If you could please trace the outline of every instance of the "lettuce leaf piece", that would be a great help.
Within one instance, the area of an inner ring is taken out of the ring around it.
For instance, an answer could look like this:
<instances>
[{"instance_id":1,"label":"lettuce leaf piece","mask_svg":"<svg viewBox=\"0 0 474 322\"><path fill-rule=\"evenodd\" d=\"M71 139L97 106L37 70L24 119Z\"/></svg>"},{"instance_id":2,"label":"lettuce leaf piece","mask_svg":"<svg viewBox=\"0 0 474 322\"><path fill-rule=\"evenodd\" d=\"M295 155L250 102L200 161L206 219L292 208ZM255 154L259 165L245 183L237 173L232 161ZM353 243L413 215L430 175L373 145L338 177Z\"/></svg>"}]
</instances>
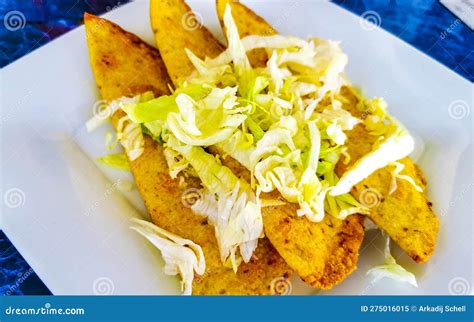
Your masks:
<instances>
[{"instance_id":1,"label":"lettuce leaf piece","mask_svg":"<svg viewBox=\"0 0 474 322\"><path fill-rule=\"evenodd\" d=\"M230 138L224 141L217 144L217 147L227 155L231 156L241 164L248 169L252 169L252 165L250 159L252 154L255 149L254 142L254 137L252 134L246 133L238 129Z\"/></svg>"},{"instance_id":2,"label":"lettuce leaf piece","mask_svg":"<svg viewBox=\"0 0 474 322\"><path fill-rule=\"evenodd\" d=\"M320 152L321 142L321 138L319 130L315 122L309 122L307 124L309 132L311 144L307 161L306 168L303 174L299 185L302 192L298 200L301 208L296 212L300 216L306 216L310 221L319 222L325 217L324 201L329 187L325 182L320 182L320 181L316 174Z\"/></svg>"},{"instance_id":3,"label":"lettuce leaf piece","mask_svg":"<svg viewBox=\"0 0 474 322\"><path fill-rule=\"evenodd\" d=\"M248 117L245 121L245 123L253 135L255 139L255 141L260 141L258 140L262 139L265 133L262 129L252 118L253 117Z\"/></svg>"},{"instance_id":4,"label":"lettuce leaf piece","mask_svg":"<svg viewBox=\"0 0 474 322\"><path fill-rule=\"evenodd\" d=\"M131 228L150 241L155 247L159 249L165 262L164 273L168 275L181 275L181 288L184 295L192 295L192 282L194 277L194 273L201 275L205 274L206 265L203 251L201 247L190 240L182 238L167 231L147 221L133 218Z\"/></svg>"},{"instance_id":5,"label":"lettuce leaf piece","mask_svg":"<svg viewBox=\"0 0 474 322\"><path fill-rule=\"evenodd\" d=\"M130 171L130 169L128 161L126 155L122 153L118 154L111 154L107 155L97 158L97 161L102 164L113 168L126 171Z\"/></svg>"},{"instance_id":6,"label":"lettuce leaf piece","mask_svg":"<svg viewBox=\"0 0 474 322\"><path fill-rule=\"evenodd\" d=\"M192 84L188 84L188 85L181 87L172 94L174 95L164 95L147 101L143 101L139 103L135 103L123 104L122 108L134 123L145 123L155 121L165 121L170 112L178 112L178 106L176 102L178 95L185 94L193 99L198 100L208 95L211 90L210 88L200 85Z\"/></svg>"},{"instance_id":7,"label":"lettuce leaf piece","mask_svg":"<svg viewBox=\"0 0 474 322\"><path fill-rule=\"evenodd\" d=\"M166 119L167 125L174 135L185 144L197 146L205 146L212 145L225 140L229 138L240 125L244 122L247 117L246 113L250 110L250 106L242 106L238 104L236 94L237 88L228 87L220 88L217 87L212 89L208 95L202 99L197 101L186 94L179 94L176 98L176 103L180 111L170 113Z\"/></svg>"},{"instance_id":8,"label":"lettuce leaf piece","mask_svg":"<svg viewBox=\"0 0 474 322\"><path fill-rule=\"evenodd\" d=\"M240 262L237 254L238 249L243 262L248 262L257 246L259 238L263 237L263 222L260 205L256 201L255 195L248 184L240 179L228 168L224 166L213 156L200 147L183 145L176 139L168 136L167 148L173 149L181 154L182 158L193 168L205 188L202 193L203 197L192 207L193 211L207 217L214 226L219 247L222 263L230 261L235 272Z\"/></svg>"},{"instance_id":9,"label":"lettuce leaf piece","mask_svg":"<svg viewBox=\"0 0 474 322\"><path fill-rule=\"evenodd\" d=\"M168 138L166 146L179 152L190 164L198 175L201 180L203 185L212 193L225 192L232 191L239 182L239 178L228 168L219 163L215 156L205 151L202 147L186 145L182 145L178 139ZM247 189L245 190L250 191L250 186L241 183L241 187Z\"/></svg>"},{"instance_id":10,"label":"lettuce leaf piece","mask_svg":"<svg viewBox=\"0 0 474 322\"><path fill-rule=\"evenodd\" d=\"M245 98L246 96L248 100L252 102L255 100L255 97L267 88L269 84L269 82L267 78L263 76L258 76L253 78L249 84L246 92L242 94Z\"/></svg>"},{"instance_id":11,"label":"lettuce leaf piece","mask_svg":"<svg viewBox=\"0 0 474 322\"><path fill-rule=\"evenodd\" d=\"M91 132L102 125L106 123L115 112L120 109L127 105L136 103L140 101L140 95L139 95L132 98L128 97L122 97L113 101L109 102L105 104L100 104L97 107L97 102L94 106L94 108L99 107L99 110L94 110L94 116L86 122L86 128L88 132Z\"/></svg>"},{"instance_id":12,"label":"lettuce leaf piece","mask_svg":"<svg viewBox=\"0 0 474 322\"><path fill-rule=\"evenodd\" d=\"M335 187L331 190L330 195L335 196L350 192L353 186L366 178L378 169L383 168L389 164L405 157L413 151L414 147L414 139L404 127L400 123L393 119L394 122L397 122L397 129L370 152L359 159L344 173Z\"/></svg>"},{"instance_id":13,"label":"lettuce leaf piece","mask_svg":"<svg viewBox=\"0 0 474 322\"><path fill-rule=\"evenodd\" d=\"M165 125L166 124L162 121L156 120L154 121L146 122L142 124L142 128L143 132L144 133L150 136L156 141L161 142L161 134Z\"/></svg>"},{"instance_id":14,"label":"lettuce leaf piece","mask_svg":"<svg viewBox=\"0 0 474 322\"><path fill-rule=\"evenodd\" d=\"M142 103L125 105L123 109L134 123L142 123L154 121L158 120L161 121L165 121L167 117L170 112L176 112L178 108L175 101L175 95L169 96L164 95L162 96Z\"/></svg>"},{"instance_id":15,"label":"lettuce leaf piece","mask_svg":"<svg viewBox=\"0 0 474 322\"><path fill-rule=\"evenodd\" d=\"M202 192L202 197L192 208L193 211L206 216L215 227L216 234L222 262L230 261L235 273L240 262L236 254L238 248L243 262L249 262L253 253L257 246L259 238L263 237L263 221L260 207L256 202L251 200L248 194L240 189L240 181L232 191L224 192L220 192L213 194L206 190Z\"/></svg>"},{"instance_id":16,"label":"lettuce leaf piece","mask_svg":"<svg viewBox=\"0 0 474 322\"><path fill-rule=\"evenodd\" d=\"M381 265L375 267L371 269L367 272L367 275L372 275L376 279L380 279L384 277L387 277L400 282L405 282L417 287L417 283L416 278L414 274L408 271L398 264L391 254L390 251L390 237L386 235L386 242L384 252L385 259L385 263Z\"/></svg>"},{"instance_id":17,"label":"lettuce leaf piece","mask_svg":"<svg viewBox=\"0 0 474 322\"><path fill-rule=\"evenodd\" d=\"M396 191L397 187L397 179L402 180L404 180L411 184L417 191L422 192L423 192L423 188L421 186L417 185L413 178L407 175L400 174L402 173L400 172L404 170L405 165L399 162L393 162L389 165L391 165L395 167L391 172L392 176L392 180L391 185L389 191L389 195Z\"/></svg>"},{"instance_id":18,"label":"lettuce leaf piece","mask_svg":"<svg viewBox=\"0 0 474 322\"><path fill-rule=\"evenodd\" d=\"M228 44L228 50L232 59L237 76L242 76L244 72L245 72L251 69L251 66L244 47L240 39L237 27L232 17L231 8L228 4L226 7L223 19L226 31L226 36Z\"/></svg>"}]
</instances>

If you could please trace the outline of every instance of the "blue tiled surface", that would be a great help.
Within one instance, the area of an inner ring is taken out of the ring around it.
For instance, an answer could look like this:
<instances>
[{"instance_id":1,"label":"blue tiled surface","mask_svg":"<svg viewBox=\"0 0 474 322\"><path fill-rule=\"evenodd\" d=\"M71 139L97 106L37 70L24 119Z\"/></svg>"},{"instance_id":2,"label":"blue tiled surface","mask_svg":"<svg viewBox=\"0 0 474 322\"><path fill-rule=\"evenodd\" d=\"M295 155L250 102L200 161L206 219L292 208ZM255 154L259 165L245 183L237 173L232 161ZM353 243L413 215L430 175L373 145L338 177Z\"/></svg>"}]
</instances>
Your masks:
<instances>
[{"instance_id":1,"label":"blue tiled surface","mask_svg":"<svg viewBox=\"0 0 474 322\"><path fill-rule=\"evenodd\" d=\"M359 0L343 1L339 0L335 3L356 14L364 17L365 12L369 18L372 10L381 18L375 17L375 21L379 22L381 27L407 42L471 81L474 81L474 34L470 28L461 21L436 0L416 0L412 1L402 0L385 0L371 1Z\"/></svg>"},{"instance_id":2,"label":"blue tiled surface","mask_svg":"<svg viewBox=\"0 0 474 322\"><path fill-rule=\"evenodd\" d=\"M472 51L474 40L472 31L441 5L437 1L431 0L405 1L382 0L378 1L355 0L351 1L334 1L339 5L359 15L363 15L369 11L375 11L380 18L381 27L414 46L473 82L474 66ZM123 4L129 1L103 0L38 0L22 1L0 0L0 12L3 23L0 27L0 67L4 66L81 24L82 16L85 11L96 14L103 13L118 4ZM51 294L47 288L20 255L4 233L0 231L0 293L12 295L31 294ZM25 26L15 31L6 29L5 20L6 15L13 11L19 11L25 16Z\"/></svg>"}]
</instances>

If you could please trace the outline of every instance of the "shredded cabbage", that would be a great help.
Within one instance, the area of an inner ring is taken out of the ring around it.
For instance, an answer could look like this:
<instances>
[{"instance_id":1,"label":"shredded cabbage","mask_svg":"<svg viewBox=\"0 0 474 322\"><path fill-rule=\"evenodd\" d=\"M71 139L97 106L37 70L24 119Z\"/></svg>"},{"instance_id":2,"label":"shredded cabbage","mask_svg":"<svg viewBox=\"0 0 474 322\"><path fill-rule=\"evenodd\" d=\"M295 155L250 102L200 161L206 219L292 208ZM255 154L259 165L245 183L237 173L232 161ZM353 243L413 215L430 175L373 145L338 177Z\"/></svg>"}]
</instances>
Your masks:
<instances>
[{"instance_id":1,"label":"shredded cabbage","mask_svg":"<svg viewBox=\"0 0 474 322\"><path fill-rule=\"evenodd\" d=\"M230 6L226 6L225 12L223 18L226 29L226 35L228 42L228 49L233 62L234 68L238 76L242 76L242 74L251 68L245 49L240 39L237 27L235 23L231 14L231 10Z\"/></svg>"},{"instance_id":2,"label":"shredded cabbage","mask_svg":"<svg viewBox=\"0 0 474 322\"><path fill-rule=\"evenodd\" d=\"M231 265L235 271L240 262L249 260L263 234L261 206L275 201L264 201L265 194L278 190L285 202L298 203L297 214L315 222L320 221L328 214L342 220L353 213L368 214L369 210L350 195L351 188L380 168L394 164L392 190L396 189L396 179L404 179L420 189L412 178L401 174L402 169L397 161L406 156L413 150L414 140L402 124L388 114L386 102L380 98L367 99L359 95L358 116L343 108L347 101L340 89L344 86L351 88L343 72L348 60L337 41L312 38L308 40L278 35L240 37L228 5L224 17L228 48L215 58L200 58L186 48L186 54L195 69L169 96L124 99L112 102L114 110L121 109L127 114L119 123L117 136L130 159L137 158L143 151L143 132L164 145L164 151L171 178L194 176L201 180L203 198L191 209L207 217L214 226L222 261ZM347 132L362 124L369 133L379 138L369 153L359 159L339 178L334 171L339 161L347 165L351 157L348 153ZM220 162L220 157L232 157L250 172L250 182L244 181ZM247 56L247 52L259 48L266 49L269 58L265 67L253 68ZM210 146L220 155L212 155L206 150ZM91 129L103 121L94 120L90 124Z\"/></svg>"},{"instance_id":3,"label":"shredded cabbage","mask_svg":"<svg viewBox=\"0 0 474 322\"><path fill-rule=\"evenodd\" d=\"M257 201L253 192L249 185L235 176L230 169L220 164L216 157L208 153L200 147L184 145L170 134L167 138L166 149L174 150L179 154L179 158L190 165L201 180L204 188L201 194L204 197L191 207L197 213L207 217L210 223L214 225L222 262L226 263L229 259L235 272L236 272L241 259L245 262L249 261L253 252L257 248L258 239L263 237L263 221L261 211L261 207ZM237 256L238 249L241 257Z\"/></svg>"},{"instance_id":4,"label":"shredded cabbage","mask_svg":"<svg viewBox=\"0 0 474 322\"><path fill-rule=\"evenodd\" d=\"M384 140L377 145L372 151L355 162L354 165L347 170L340 179L336 186L330 191L331 195L335 196L349 192L353 186L366 178L375 171L388 165L410 154L414 148L414 139L403 126L403 125L394 119L391 120L398 125L397 126L396 130Z\"/></svg>"},{"instance_id":5,"label":"shredded cabbage","mask_svg":"<svg viewBox=\"0 0 474 322\"><path fill-rule=\"evenodd\" d=\"M130 171L130 169L128 161L125 154L119 153L121 154L111 154L107 155L97 158L98 162L107 166L118 169L128 171Z\"/></svg>"},{"instance_id":6,"label":"shredded cabbage","mask_svg":"<svg viewBox=\"0 0 474 322\"><path fill-rule=\"evenodd\" d=\"M200 146L206 146L215 144L221 142L230 137L237 127L241 125L246 118L245 111L250 109L250 106L239 106L237 102L236 92L238 88L225 87L227 88L213 88L209 94L200 101L196 101L186 94L180 94L175 98L180 112L170 112L167 118L167 124L171 132L181 141L186 144Z\"/></svg>"},{"instance_id":7,"label":"shredded cabbage","mask_svg":"<svg viewBox=\"0 0 474 322\"><path fill-rule=\"evenodd\" d=\"M392 181L391 186L389 191L389 195L396 191L397 187L397 179L404 180L410 183L417 191L422 192L423 192L423 188L416 184L416 183L413 178L407 175L400 174L403 170L405 166L405 165L399 162L393 162L389 165L393 165L395 167L393 171L391 172L392 176Z\"/></svg>"},{"instance_id":8,"label":"shredded cabbage","mask_svg":"<svg viewBox=\"0 0 474 322\"><path fill-rule=\"evenodd\" d=\"M240 262L238 257L236 256L237 248L239 248L241 257L244 262L249 262L253 253L257 246L258 241L263 235L263 223L260 206L254 201L248 199L252 196L241 190L239 181L232 191L226 192L219 192L214 194L205 189L202 194L203 198L199 200L196 204L192 206L192 210L198 213L206 216L215 227L216 236L223 264L229 259L233 269L236 273Z\"/></svg>"},{"instance_id":9,"label":"shredded cabbage","mask_svg":"<svg viewBox=\"0 0 474 322\"><path fill-rule=\"evenodd\" d=\"M132 104L138 102L140 99L140 95L132 98L128 97L122 97L107 103L97 105L97 103L93 107L99 107L100 110L94 110L94 116L86 122L86 128L88 132L91 132L102 125L106 123L115 112L123 107L128 104ZM98 102L101 103L101 101Z\"/></svg>"},{"instance_id":10,"label":"shredded cabbage","mask_svg":"<svg viewBox=\"0 0 474 322\"><path fill-rule=\"evenodd\" d=\"M378 279L385 277L387 277L400 282L406 282L416 287L418 286L415 275L408 271L398 264L391 254L390 251L390 237L386 235L386 242L384 252L385 259L385 263L381 265L375 267L371 269L367 272L367 275L371 275Z\"/></svg>"},{"instance_id":11,"label":"shredded cabbage","mask_svg":"<svg viewBox=\"0 0 474 322\"><path fill-rule=\"evenodd\" d=\"M153 245L159 249L165 262L164 272L168 275L181 275L181 288L184 295L191 295L192 291L192 283L194 276L194 272L199 275L204 275L206 267L204 255L201 247L190 240L184 239L165 230L155 225L150 222L133 218L132 221L134 225L130 227L150 241Z\"/></svg>"}]
</instances>

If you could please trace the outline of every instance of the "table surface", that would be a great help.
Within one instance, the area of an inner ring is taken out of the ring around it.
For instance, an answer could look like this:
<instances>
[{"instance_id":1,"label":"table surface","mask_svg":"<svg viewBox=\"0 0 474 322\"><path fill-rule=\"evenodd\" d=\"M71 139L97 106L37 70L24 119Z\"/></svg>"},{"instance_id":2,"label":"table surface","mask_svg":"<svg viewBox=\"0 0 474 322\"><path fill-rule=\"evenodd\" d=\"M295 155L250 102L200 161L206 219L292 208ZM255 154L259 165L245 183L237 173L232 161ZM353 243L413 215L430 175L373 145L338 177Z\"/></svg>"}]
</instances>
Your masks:
<instances>
[{"instance_id":1,"label":"table surface","mask_svg":"<svg viewBox=\"0 0 474 322\"><path fill-rule=\"evenodd\" d=\"M474 62L473 55L474 34L471 29L462 22L437 1L433 0L403 1L377 0L356 0L352 1L336 0L338 5L360 16L371 16L384 29L412 45L472 82L474 78ZM1 18L4 22L0 28L0 67L5 66L63 34L82 24L82 16L85 11L98 15L108 11L115 6L129 2L122 0L87 0L83 1L71 0L33 0L21 2L10 0L0 1ZM11 243L6 235L0 230L0 294L13 295L52 294ZM25 25L7 25L7 17L19 13Z\"/></svg>"}]
</instances>

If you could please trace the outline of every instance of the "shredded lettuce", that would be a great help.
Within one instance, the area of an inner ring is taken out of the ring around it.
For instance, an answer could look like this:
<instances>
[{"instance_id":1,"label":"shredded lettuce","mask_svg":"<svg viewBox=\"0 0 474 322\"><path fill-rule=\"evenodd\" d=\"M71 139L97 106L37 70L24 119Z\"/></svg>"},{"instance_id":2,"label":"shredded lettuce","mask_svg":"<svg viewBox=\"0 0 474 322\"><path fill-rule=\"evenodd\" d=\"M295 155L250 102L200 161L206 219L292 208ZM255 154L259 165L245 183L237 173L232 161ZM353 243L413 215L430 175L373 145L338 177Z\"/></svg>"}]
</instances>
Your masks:
<instances>
[{"instance_id":1,"label":"shredded lettuce","mask_svg":"<svg viewBox=\"0 0 474 322\"><path fill-rule=\"evenodd\" d=\"M165 230L155 225L150 222L133 218L131 228L150 241L153 245L159 249L165 262L164 272L168 275L181 275L181 288L184 295L192 295L192 283L195 273L199 275L204 275L206 268L204 254L201 247L190 240L184 239Z\"/></svg>"},{"instance_id":2,"label":"shredded lettuce","mask_svg":"<svg viewBox=\"0 0 474 322\"><path fill-rule=\"evenodd\" d=\"M331 195L335 196L349 192L354 185L360 182L377 170L405 157L413 151L414 147L414 139L403 126L403 125L394 119L392 120L397 123L397 128L394 133L389 136L384 140L373 150L355 162L354 165L347 170L340 179L336 186L330 191Z\"/></svg>"},{"instance_id":3,"label":"shredded lettuce","mask_svg":"<svg viewBox=\"0 0 474 322\"><path fill-rule=\"evenodd\" d=\"M241 258L244 262L248 262L257 246L258 239L263 237L263 223L260 205L257 202L254 194L247 183L241 180L228 168L220 164L216 158L200 147L186 145L182 145L176 138L168 137L167 142L167 149L171 149L179 153L181 158L191 165L205 188L202 193L203 198L196 203L192 208L196 213L206 216L215 227L216 237L219 247L222 263L229 261L236 272L241 259L236 255L239 249Z\"/></svg>"},{"instance_id":4,"label":"shredded lettuce","mask_svg":"<svg viewBox=\"0 0 474 322\"><path fill-rule=\"evenodd\" d=\"M106 123L113 115L116 111L122 108L126 105L135 103L140 100L140 95L132 98L128 97L122 97L116 100L107 103L100 101L97 103L104 103L102 104L95 104L93 108L99 108L99 110L94 110L94 116L86 122L86 128L88 132L91 132L102 125Z\"/></svg>"},{"instance_id":5,"label":"shredded lettuce","mask_svg":"<svg viewBox=\"0 0 474 322\"><path fill-rule=\"evenodd\" d=\"M238 182L232 191L213 194L206 190L202 193L203 197L192 208L192 210L207 217L212 225L214 225L222 262L230 261L233 269L236 273L240 261L236 254L238 248L240 251L240 256L244 262L249 262L254 251L256 249L259 238L263 237L263 221L261 213L260 205L255 202L250 200L251 196L240 189L240 182Z\"/></svg>"},{"instance_id":6,"label":"shredded lettuce","mask_svg":"<svg viewBox=\"0 0 474 322\"><path fill-rule=\"evenodd\" d=\"M379 279L385 277L387 277L400 282L405 282L417 287L417 283L416 278L414 274L408 271L398 264L391 254L390 251L390 236L385 236L386 240L384 252L385 259L385 263L381 265L375 267L371 269L367 272L367 275L372 275L374 278Z\"/></svg>"},{"instance_id":7,"label":"shredded lettuce","mask_svg":"<svg viewBox=\"0 0 474 322\"><path fill-rule=\"evenodd\" d=\"M122 144L129 159L134 160L144 152L144 133L163 145L170 176L182 181L189 177L201 179L203 199L192 207L193 211L207 217L214 227L222 261L236 271L240 262L249 260L263 234L261 207L276 201L264 200L266 193L278 191L283 201L298 204L297 214L315 222L322 221L327 214L341 220L352 214L368 214L369 210L350 195L351 188L382 167L394 166L391 193L396 189L397 180L406 180L421 190L413 179L401 173L403 166L398 161L413 151L414 141L403 125L388 114L387 103L381 98L368 99L355 92L359 102L356 113L352 114L345 105L351 103L341 90L344 86L351 88L343 72L348 60L337 41L312 38L307 40L279 35L240 37L229 6L226 6L224 21L228 48L215 58L199 58L192 51L185 49L188 59L196 69L178 85L170 95L155 97L151 94L117 100L109 103L113 111L120 109L126 113L117 126L117 140ZM335 170L339 162L348 164L351 158L348 152L347 132L362 124L370 135L378 137L370 152L363 156L338 177ZM221 163L221 158L232 157L250 172L250 183ZM253 67L246 52L258 48L265 49L269 58L265 66ZM94 128L104 121L96 116L88 124L88 128ZM219 152L215 156L207 151Z\"/></svg>"},{"instance_id":8,"label":"shredded lettuce","mask_svg":"<svg viewBox=\"0 0 474 322\"><path fill-rule=\"evenodd\" d=\"M226 6L225 12L223 18L226 29L226 35L228 42L228 50L232 59L234 68L238 76L241 76L247 71L251 68L245 49L240 39L237 27L235 23L231 14L231 10L230 6Z\"/></svg>"},{"instance_id":9,"label":"shredded lettuce","mask_svg":"<svg viewBox=\"0 0 474 322\"><path fill-rule=\"evenodd\" d=\"M127 114L132 121L136 123L143 123L153 121L165 121L167 117L170 112L174 112L178 110L175 100L177 99L173 96L168 96L164 95L149 101L136 104L129 104L124 106L123 109Z\"/></svg>"},{"instance_id":10,"label":"shredded lettuce","mask_svg":"<svg viewBox=\"0 0 474 322\"><path fill-rule=\"evenodd\" d=\"M140 157L144 150L144 141L142 129L140 124L132 122L126 115L119 119L118 123L116 127L117 134L117 138L123 147L130 161L133 161L139 157Z\"/></svg>"},{"instance_id":11,"label":"shredded lettuce","mask_svg":"<svg viewBox=\"0 0 474 322\"><path fill-rule=\"evenodd\" d=\"M401 174L405 166L403 163L397 162L393 162L389 165L391 165L395 167L393 171L391 172L392 176L392 181L389 192L389 195L396 191L397 187L397 179L404 180L411 184L417 191L422 192L423 192L423 188L417 184L416 183L413 178L407 175L405 175Z\"/></svg>"},{"instance_id":12,"label":"shredded lettuce","mask_svg":"<svg viewBox=\"0 0 474 322\"><path fill-rule=\"evenodd\" d=\"M135 123L144 123L158 121L165 121L170 113L179 111L176 100L179 95L185 95L190 98L198 100L208 95L211 89L205 86L193 84L187 84L171 95L164 95L147 101L131 102L123 104L122 108L127 114L130 119Z\"/></svg>"},{"instance_id":13,"label":"shredded lettuce","mask_svg":"<svg viewBox=\"0 0 474 322\"><path fill-rule=\"evenodd\" d=\"M130 171L130 169L128 161L126 155L122 153L118 154L111 154L107 155L97 158L98 162L107 166L121 170Z\"/></svg>"},{"instance_id":14,"label":"shredded lettuce","mask_svg":"<svg viewBox=\"0 0 474 322\"><path fill-rule=\"evenodd\" d=\"M225 140L229 138L237 128L244 122L247 117L244 113L249 110L250 106L242 106L238 104L236 93L238 88L227 87L223 88L213 88L209 94L200 101L196 101L186 94L179 94L176 98L176 103L180 111L169 113L166 121L171 132L181 141L186 144L198 146L205 146L212 145Z\"/></svg>"}]
</instances>

